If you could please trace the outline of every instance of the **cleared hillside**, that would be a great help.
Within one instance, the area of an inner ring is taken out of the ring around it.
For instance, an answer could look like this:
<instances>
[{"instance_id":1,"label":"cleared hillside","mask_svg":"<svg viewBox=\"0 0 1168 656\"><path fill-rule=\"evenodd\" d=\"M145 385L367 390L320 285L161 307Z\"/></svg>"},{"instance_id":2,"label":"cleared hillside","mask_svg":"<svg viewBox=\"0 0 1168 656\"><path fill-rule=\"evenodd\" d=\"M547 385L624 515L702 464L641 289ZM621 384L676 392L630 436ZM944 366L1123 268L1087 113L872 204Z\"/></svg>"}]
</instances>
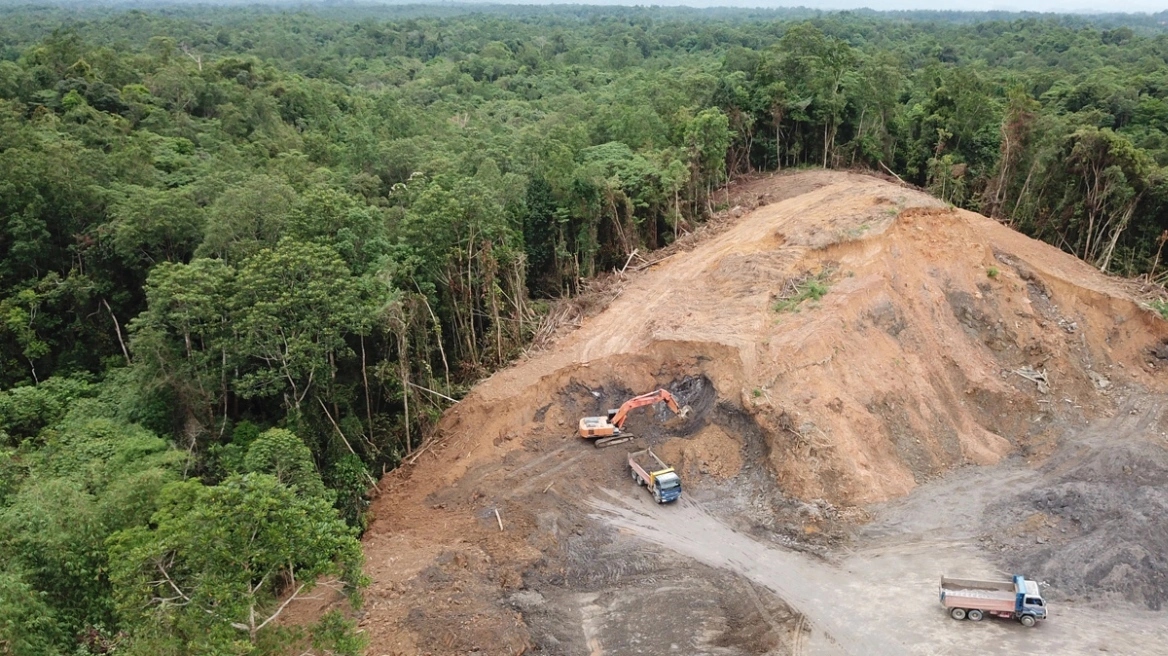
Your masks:
<instances>
[{"instance_id":1,"label":"cleared hillside","mask_svg":"<svg viewBox=\"0 0 1168 656\"><path fill-rule=\"evenodd\" d=\"M689 653L797 653L817 626L830 634L830 619L815 616L776 586L690 552L647 543L604 518L603 500L616 495L636 509L648 499L627 481L622 447L598 450L571 434L579 416L602 413L631 395L666 386L693 410L682 420L654 408L634 415L626 427L679 467L690 504L762 542L836 558L839 546L906 536L935 518L944 528L947 504L985 563L1041 568L1050 560L1034 550L1060 548L1062 569L1040 572L1070 591L1102 586L1133 603L1157 607L1166 589L1154 557L1164 531L1115 530L1123 549L1081 519L1055 524L1070 484L1082 497L1115 490L1107 481L1165 457L1160 418L1164 387L1158 348L1168 337L1168 324L1133 300L1122 284L1059 251L976 214L951 208L924 194L871 177L835 172L802 172L756 182L750 191L767 203L685 249L621 280L617 298L550 346L484 381L446 414L428 450L384 481L365 543L372 584L360 623L374 641L370 653L638 653L633 646L667 639ZM939 485L967 464L1020 481L976 501L914 503L914 489ZM1114 436L1142 454L1108 469L1089 456L1111 446L1073 438L1113 418L1120 406L1138 420ZM1129 522L1158 521L1152 479L1131 487ZM865 533L865 522L880 526L887 504L920 516ZM651 611L653 593L668 596L672 620ZM978 526L997 537L977 539ZM667 580L678 590L659 592ZM1095 477L1074 474L1087 466Z\"/></svg>"}]
</instances>

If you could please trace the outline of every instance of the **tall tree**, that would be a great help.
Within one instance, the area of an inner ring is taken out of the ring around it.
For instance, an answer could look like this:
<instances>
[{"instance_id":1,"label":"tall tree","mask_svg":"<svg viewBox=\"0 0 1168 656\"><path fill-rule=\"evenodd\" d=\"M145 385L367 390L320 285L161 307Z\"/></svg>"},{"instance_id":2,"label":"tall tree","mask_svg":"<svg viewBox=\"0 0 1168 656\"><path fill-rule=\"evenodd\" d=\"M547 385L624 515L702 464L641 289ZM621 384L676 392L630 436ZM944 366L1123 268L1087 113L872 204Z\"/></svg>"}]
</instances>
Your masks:
<instances>
[{"instance_id":1,"label":"tall tree","mask_svg":"<svg viewBox=\"0 0 1168 656\"><path fill-rule=\"evenodd\" d=\"M328 387L338 359L350 357L352 352L345 340L346 336L358 334L367 309L363 306L364 291L360 280L353 277L344 261L330 247L285 239L274 249L263 249L243 262L237 275L231 303L233 326L238 335L236 351L243 360L245 373L236 380L236 390L244 398L281 396L286 410L299 412L305 400L317 387Z\"/></svg>"}]
</instances>

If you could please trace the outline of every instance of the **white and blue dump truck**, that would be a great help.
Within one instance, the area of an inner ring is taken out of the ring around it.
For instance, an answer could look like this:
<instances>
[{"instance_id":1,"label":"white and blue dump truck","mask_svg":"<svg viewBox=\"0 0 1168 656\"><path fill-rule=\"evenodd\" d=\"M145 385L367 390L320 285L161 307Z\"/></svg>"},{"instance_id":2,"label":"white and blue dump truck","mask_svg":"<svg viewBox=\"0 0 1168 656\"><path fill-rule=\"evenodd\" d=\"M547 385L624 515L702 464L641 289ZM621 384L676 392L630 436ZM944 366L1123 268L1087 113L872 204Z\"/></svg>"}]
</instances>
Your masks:
<instances>
[{"instance_id":1,"label":"white and blue dump truck","mask_svg":"<svg viewBox=\"0 0 1168 656\"><path fill-rule=\"evenodd\" d=\"M674 469L668 465L649 449L643 450L628 453L628 462L633 480L640 486L645 486L659 504L669 503L680 497L682 488L680 478Z\"/></svg>"},{"instance_id":2,"label":"white and blue dump truck","mask_svg":"<svg viewBox=\"0 0 1168 656\"><path fill-rule=\"evenodd\" d=\"M1016 620L1026 627L1032 627L1048 617L1048 610L1037 583L1020 575L1014 575L1010 581L985 581L942 577L939 591L941 604L948 609L952 619L978 621L987 615Z\"/></svg>"}]
</instances>

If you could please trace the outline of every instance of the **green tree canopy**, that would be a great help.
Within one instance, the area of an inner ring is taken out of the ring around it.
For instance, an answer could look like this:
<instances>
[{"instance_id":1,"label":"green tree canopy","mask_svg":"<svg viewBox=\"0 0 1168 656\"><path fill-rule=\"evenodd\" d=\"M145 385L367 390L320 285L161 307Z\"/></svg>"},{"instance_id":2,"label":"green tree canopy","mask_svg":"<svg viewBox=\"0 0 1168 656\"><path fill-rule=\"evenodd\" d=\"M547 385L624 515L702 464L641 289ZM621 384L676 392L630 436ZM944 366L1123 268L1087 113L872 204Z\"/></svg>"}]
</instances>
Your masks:
<instances>
[{"instance_id":1,"label":"green tree canopy","mask_svg":"<svg viewBox=\"0 0 1168 656\"><path fill-rule=\"evenodd\" d=\"M185 652L246 654L266 634L291 600L316 586L322 577L334 577L352 587L360 583L361 551L352 530L339 519L327 499L298 494L271 475L255 473L230 477L217 486L206 486L196 481L169 484L160 494L160 507L149 527L135 527L110 537L111 569L119 616L135 629L130 638L129 653Z\"/></svg>"}]
</instances>

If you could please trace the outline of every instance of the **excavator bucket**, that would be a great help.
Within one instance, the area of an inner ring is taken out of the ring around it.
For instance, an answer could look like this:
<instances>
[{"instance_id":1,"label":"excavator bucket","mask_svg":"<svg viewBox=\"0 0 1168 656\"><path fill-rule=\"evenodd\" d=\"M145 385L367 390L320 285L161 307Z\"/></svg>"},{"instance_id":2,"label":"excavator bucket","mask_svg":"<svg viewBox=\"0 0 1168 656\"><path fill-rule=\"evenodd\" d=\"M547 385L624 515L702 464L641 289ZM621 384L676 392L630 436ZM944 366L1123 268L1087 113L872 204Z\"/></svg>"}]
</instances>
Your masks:
<instances>
[{"instance_id":1,"label":"excavator bucket","mask_svg":"<svg viewBox=\"0 0 1168 656\"><path fill-rule=\"evenodd\" d=\"M690 406L686 405L681 407L676 415L668 419L665 423L665 427L676 428L685 423L687 417L692 410Z\"/></svg>"}]
</instances>

